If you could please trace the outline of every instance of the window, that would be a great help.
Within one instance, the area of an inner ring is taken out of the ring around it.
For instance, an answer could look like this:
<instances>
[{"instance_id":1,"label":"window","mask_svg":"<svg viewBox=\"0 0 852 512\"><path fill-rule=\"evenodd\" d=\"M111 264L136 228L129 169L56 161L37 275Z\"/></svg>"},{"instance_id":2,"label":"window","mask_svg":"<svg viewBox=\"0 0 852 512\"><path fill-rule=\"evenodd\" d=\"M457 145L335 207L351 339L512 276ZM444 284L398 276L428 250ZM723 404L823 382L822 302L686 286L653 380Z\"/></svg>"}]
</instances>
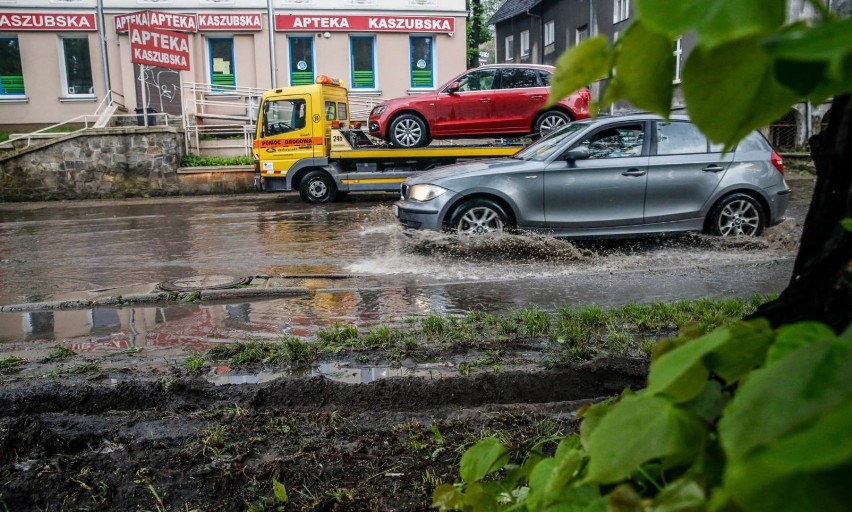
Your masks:
<instances>
[{"instance_id":1,"label":"window","mask_svg":"<svg viewBox=\"0 0 852 512\"><path fill-rule=\"evenodd\" d=\"M277 135L301 129L305 127L306 123L305 117L306 107L306 103L304 99L289 99L291 100L270 101L263 104L264 117L263 122L264 136L268 136Z\"/></svg>"},{"instance_id":2,"label":"window","mask_svg":"<svg viewBox=\"0 0 852 512\"><path fill-rule=\"evenodd\" d=\"M505 38L505 61L510 61L514 59L514 36L510 35Z\"/></svg>"},{"instance_id":3,"label":"window","mask_svg":"<svg viewBox=\"0 0 852 512\"><path fill-rule=\"evenodd\" d=\"M683 61L682 38L678 38L675 43L676 43L674 52L675 62L675 76L673 81L676 85L681 82L681 70Z\"/></svg>"},{"instance_id":4,"label":"window","mask_svg":"<svg viewBox=\"0 0 852 512\"><path fill-rule=\"evenodd\" d=\"M602 129L581 143L589 148L591 159L612 158L641 156L644 139L643 124L633 124Z\"/></svg>"},{"instance_id":5,"label":"window","mask_svg":"<svg viewBox=\"0 0 852 512\"><path fill-rule=\"evenodd\" d=\"M371 89L376 87L375 80L374 57L374 37L350 37L350 41L352 61L352 85L353 89Z\"/></svg>"},{"instance_id":6,"label":"window","mask_svg":"<svg viewBox=\"0 0 852 512\"><path fill-rule=\"evenodd\" d=\"M661 121L656 123L657 137L657 155L672 155L683 154L706 153L708 149L708 142L706 138L698 129L695 125L685 122L665 122Z\"/></svg>"},{"instance_id":7,"label":"window","mask_svg":"<svg viewBox=\"0 0 852 512\"><path fill-rule=\"evenodd\" d=\"M530 50L530 35L529 30L525 30L520 33L520 56L525 57L529 56Z\"/></svg>"},{"instance_id":8,"label":"window","mask_svg":"<svg viewBox=\"0 0 852 512\"><path fill-rule=\"evenodd\" d=\"M308 85L314 83L313 40L311 37L292 37L287 39L289 43L290 71L290 85Z\"/></svg>"},{"instance_id":9,"label":"window","mask_svg":"<svg viewBox=\"0 0 852 512\"><path fill-rule=\"evenodd\" d=\"M584 24L576 29L575 36L575 44L578 44L585 40L589 38L589 29L588 24Z\"/></svg>"},{"instance_id":10,"label":"window","mask_svg":"<svg viewBox=\"0 0 852 512\"><path fill-rule=\"evenodd\" d=\"M546 46L551 45L555 43L555 22L552 20L545 23L543 29L543 44Z\"/></svg>"},{"instance_id":11,"label":"window","mask_svg":"<svg viewBox=\"0 0 852 512\"><path fill-rule=\"evenodd\" d=\"M60 39L63 56L61 61L64 96L90 96L94 94L88 37L65 37Z\"/></svg>"},{"instance_id":12,"label":"window","mask_svg":"<svg viewBox=\"0 0 852 512\"><path fill-rule=\"evenodd\" d=\"M208 38L209 55L210 82L213 91L220 92L234 90L236 85L234 62L234 42L233 38Z\"/></svg>"},{"instance_id":13,"label":"window","mask_svg":"<svg viewBox=\"0 0 852 512\"><path fill-rule=\"evenodd\" d=\"M8 38L0 37L0 95L24 95L25 92L20 55L19 43L17 38Z\"/></svg>"},{"instance_id":14,"label":"window","mask_svg":"<svg viewBox=\"0 0 852 512\"><path fill-rule=\"evenodd\" d=\"M539 76L538 71L533 69L513 68L501 69L500 89L525 88L542 86L539 82Z\"/></svg>"},{"instance_id":15,"label":"window","mask_svg":"<svg viewBox=\"0 0 852 512\"><path fill-rule=\"evenodd\" d=\"M458 80L459 86L458 92L490 90L493 88L496 71L495 69L486 69L482 70L475 70L466 74Z\"/></svg>"},{"instance_id":16,"label":"window","mask_svg":"<svg viewBox=\"0 0 852 512\"><path fill-rule=\"evenodd\" d=\"M410 83L412 88L431 88L434 86L432 53L432 37L412 36L410 39L410 51L411 55L410 66Z\"/></svg>"},{"instance_id":17,"label":"window","mask_svg":"<svg viewBox=\"0 0 852 512\"><path fill-rule=\"evenodd\" d=\"M618 23L627 20L629 17L629 0L614 0L613 15L613 23Z\"/></svg>"}]
</instances>

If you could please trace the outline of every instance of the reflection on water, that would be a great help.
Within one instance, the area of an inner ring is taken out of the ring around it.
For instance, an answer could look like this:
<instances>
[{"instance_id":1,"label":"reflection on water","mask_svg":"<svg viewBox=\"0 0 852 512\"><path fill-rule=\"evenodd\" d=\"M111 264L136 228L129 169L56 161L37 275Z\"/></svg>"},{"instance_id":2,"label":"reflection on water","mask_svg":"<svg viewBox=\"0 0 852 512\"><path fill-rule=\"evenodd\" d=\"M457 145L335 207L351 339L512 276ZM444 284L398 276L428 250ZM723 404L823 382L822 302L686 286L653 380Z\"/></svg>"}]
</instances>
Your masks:
<instances>
[{"instance_id":1,"label":"reflection on water","mask_svg":"<svg viewBox=\"0 0 852 512\"><path fill-rule=\"evenodd\" d=\"M208 381L218 385L254 384L269 382L282 377L309 377L322 376L335 381L350 384L364 384L392 377L416 377L430 379L440 379L450 374L449 368L443 365L435 364L422 364L416 368L383 366L379 367L366 367L352 368L340 363L328 363L319 365L308 370L292 371L260 371L256 373L242 373L235 371L220 375L213 373L207 377Z\"/></svg>"}]
</instances>

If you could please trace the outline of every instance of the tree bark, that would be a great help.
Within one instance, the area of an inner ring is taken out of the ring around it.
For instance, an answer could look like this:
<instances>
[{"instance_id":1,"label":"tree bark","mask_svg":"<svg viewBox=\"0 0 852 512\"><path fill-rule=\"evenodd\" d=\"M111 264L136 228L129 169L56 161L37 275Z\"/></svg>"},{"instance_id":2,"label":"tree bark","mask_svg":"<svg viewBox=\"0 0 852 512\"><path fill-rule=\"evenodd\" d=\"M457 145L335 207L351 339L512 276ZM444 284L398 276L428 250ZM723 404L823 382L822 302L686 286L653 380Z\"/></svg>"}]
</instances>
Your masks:
<instances>
[{"instance_id":1,"label":"tree bark","mask_svg":"<svg viewBox=\"0 0 852 512\"><path fill-rule=\"evenodd\" d=\"M777 299L760 307L752 317L765 317L775 327L789 323L810 320L823 322L840 333L852 323L852 233L842 228L841 221L845 218L852 218L852 96L844 95L834 99L827 129L810 139L810 144L816 170L816 180L814 193L804 225L801 241L791 280L786 288Z\"/></svg>"}]
</instances>

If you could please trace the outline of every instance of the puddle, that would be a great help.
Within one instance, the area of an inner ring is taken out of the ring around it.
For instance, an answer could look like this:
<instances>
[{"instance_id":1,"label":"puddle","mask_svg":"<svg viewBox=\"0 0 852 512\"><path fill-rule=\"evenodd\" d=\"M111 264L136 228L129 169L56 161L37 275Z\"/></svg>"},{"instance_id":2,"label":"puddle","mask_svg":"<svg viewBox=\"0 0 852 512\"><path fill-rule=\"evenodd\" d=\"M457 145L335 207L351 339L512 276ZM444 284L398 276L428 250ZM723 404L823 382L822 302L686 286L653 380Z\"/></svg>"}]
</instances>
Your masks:
<instances>
[{"instance_id":1,"label":"puddle","mask_svg":"<svg viewBox=\"0 0 852 512\"><path fill-rule=\"evenodd\" d=\"M396 377L418 377L428 379L439 379L459 373L451 365L435 363L419 365L415 368L400 366L396 367L386 366L353 368L345 364L337 363L325 363L309 370L297 371L261 371L256 373L230 372L226 374L218 375L213 372L207 376L207 380L216 385L258 384L271 381L285 377L312 377L321 376L337 382L349 384L364 384L384 379Z\"/></svg>"}]
</instances>

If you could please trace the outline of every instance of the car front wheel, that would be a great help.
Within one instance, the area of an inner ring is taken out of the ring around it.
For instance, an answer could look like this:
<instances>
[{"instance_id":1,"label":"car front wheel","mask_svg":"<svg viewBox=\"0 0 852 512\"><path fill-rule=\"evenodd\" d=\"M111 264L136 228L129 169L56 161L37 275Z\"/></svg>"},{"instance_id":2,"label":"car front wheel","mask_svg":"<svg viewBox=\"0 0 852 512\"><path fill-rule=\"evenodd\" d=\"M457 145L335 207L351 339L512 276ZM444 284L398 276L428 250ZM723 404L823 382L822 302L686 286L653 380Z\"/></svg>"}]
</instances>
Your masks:
<instances>
[{"instance_id":1,"label":"car front wheel","mask_svg":"<svg viewBox=\"0 0 852 512\"><path fill-rule=\"evenodd\" d=\"M411 114L403 114L395 119L390 125L389 136L389 140L394 146L406 148L416 148L428 145L430 141L428 137L427 127L424 121L418 116Z\"/></svg>"},{"instance_id":2,"label":"car front wheel","mask_svg":"<svg viewBox=\"0 0 852 512\"><path fill-rule=\"evenodd\" d=\"M462 204L454 213L448 226L450 230L459 234L470 235L476 235L492 233L501 233L509 230L508 218L502 207L492 201L484 199L475 199Z\"/></svg>"},{"instance_id":3,"label":"car front wheel","mask_svg":"<svg viewBox=\"0 0 852 512\"><path fill-rule=\"evenodd\" d=\"M310 172L302 179L299 189L301 198L304 202L315 204L333 202L337 195L337 188L333 179L325 172L316 170Z\"/></svg>"},{"instance_id":4,"label":"car front wheel","mask_svg":"<svg viewBox=\"0 0 852 512\"><path fill-rule=\"evenodd\" d=\"M719 202L713 209L710 216L709 229L710 233L720 236L759 236L763 231L765 224L765 218L762 207L759 202L747 194L737 193L726 197Z\"/></svg>"},{"instance_id":5,"label":"car front wheel","mask_svg":"<svg viewBox=\"0 0 852 512\"><path fill-rule=\"evenodd\" d=\"M563 112L557 110L553 110L542 113L539 117L534 128L537 135L544 136L550 132L563 126L571 122L571 118Z\"/></svg>"}]
</instances>

